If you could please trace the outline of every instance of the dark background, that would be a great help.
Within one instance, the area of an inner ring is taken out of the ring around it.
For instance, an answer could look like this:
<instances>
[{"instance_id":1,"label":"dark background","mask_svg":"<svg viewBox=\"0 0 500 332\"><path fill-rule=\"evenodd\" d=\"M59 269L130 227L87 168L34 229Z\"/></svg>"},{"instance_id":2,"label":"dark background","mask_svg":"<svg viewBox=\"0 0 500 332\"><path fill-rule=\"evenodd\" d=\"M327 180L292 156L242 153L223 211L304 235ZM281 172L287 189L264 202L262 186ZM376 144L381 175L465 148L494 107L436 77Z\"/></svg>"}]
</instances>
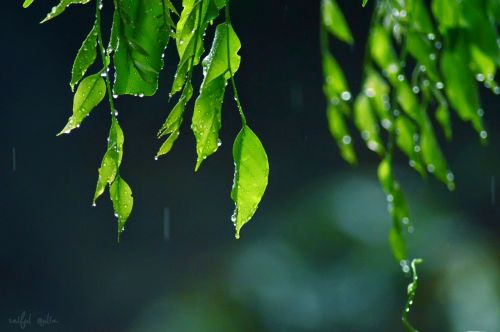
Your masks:
<instances>
[{"instance_id":1,"label":"dark background","mask_svg":"<svg viewBox=\"0 0 500 332\"><path fill-rule=\"evenodd\" d=\"M93 21L94 5L72 6L60 17L44 25L37 24L54 5L40 0L24 11L20 0L4 2L1 22L0 175L0 331L20 330L8 320L31 312L33 322L26 330L83 331L401 331L400 314L408 281L392 258L386 239L390 223L382 193L375 179L376 158L359 145L361 165L353 170L343 162L327 130L318 39L319 1L232 1L232 20L242 42L242 64L236 80L250 126L259 135L267 151L271 168L269 187L257 213L236 242L230 217L234 207L229 195L233 176L231 145L241 125L231 94L227 93L223 111L222 147L194 175L195 143L189 127L190 107L179 141L167 157L155 162L153 158L160 144L154 136L173 104L168 104L168 95L178 56L170 43L158 93L152 98L120 97L117 102L120 122L125 133L125 152L121 173L133 189L135 204L120 245L116 243L116 223L109 200L104 196L93 209L91 205L99 163L105 151L109 119L106 102L97 107L79 129L68 136L56 137L71 112L72 94L68 85L73 58ZM416 232L408 237L411 253L426 260L420 271L420 287L411 319L422 331L500 330L498 221L500 214L496 193L500 179L500 129L499 100L485 91L483 101L490 142L482 148L472 128L455 120L455 142L444 147L457 180L457 191L451 192L432 178L424 181L409 170L403 158L398 173L409 200ZM371 7L362 10L358 0L341 2L356 39L353 48L334 42L331 47L345 71L353 92L359 91L362 58ZM42 328L36 325L36 318L50 316L59 322ZM165 237L164 209L170 211L170 236ZM109 19L110 1L103 2ZM213 29L207 35L210 42Z\"/></svg>"}]
</instances>

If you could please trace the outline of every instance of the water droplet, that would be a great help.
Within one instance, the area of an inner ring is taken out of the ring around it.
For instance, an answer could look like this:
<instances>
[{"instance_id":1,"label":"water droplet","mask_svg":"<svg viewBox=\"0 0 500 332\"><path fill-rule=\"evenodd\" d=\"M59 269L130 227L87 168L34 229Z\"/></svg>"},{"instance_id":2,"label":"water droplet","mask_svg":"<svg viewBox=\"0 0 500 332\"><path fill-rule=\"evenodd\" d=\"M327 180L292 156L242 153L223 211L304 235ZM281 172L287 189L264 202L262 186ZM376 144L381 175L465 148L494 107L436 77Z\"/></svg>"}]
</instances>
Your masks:
<instances>
[{"instance_id":1,"label":"water droplet","mask_svg":"<svg viewBox=\"0 0 500 332\"><path fill-rule=\"evenodd\" d=\"M437 82L436 84L436 88L440 90L444 88L444 86L443 82Z\"/></svg>"},{"instance_id":2,"label":"water droplet","mask_svg":"<svg viewBox=\"0 0 500 332\"><path fill-rule=\"evenodd\" d=\"M482 139L486 139L488 137L488 133L484 130L480 132L480 136Z\"/></svg>"},{"instance_id":3,"label":"water droplet","mask_svg":"<svg viewBox=\"0 0 500 332\"><path fill-rule=\"evenodd\" d=\"M343 144L347 145L351 143L352 140L350 136L348 135L344 135L346 136L343 136L342 140Z\"/></svg>"},{"instance_id":4,"label":"water droplet","mask_svg":"<svg viewBox=\"0 0 500 332\"><path fill-rule=\"evenodd\" d=\"M349 101L351 98L351 93L349 91L345 91L341 93L341 96L342 100L347 101Z\"/></svg>"}]
</instances>

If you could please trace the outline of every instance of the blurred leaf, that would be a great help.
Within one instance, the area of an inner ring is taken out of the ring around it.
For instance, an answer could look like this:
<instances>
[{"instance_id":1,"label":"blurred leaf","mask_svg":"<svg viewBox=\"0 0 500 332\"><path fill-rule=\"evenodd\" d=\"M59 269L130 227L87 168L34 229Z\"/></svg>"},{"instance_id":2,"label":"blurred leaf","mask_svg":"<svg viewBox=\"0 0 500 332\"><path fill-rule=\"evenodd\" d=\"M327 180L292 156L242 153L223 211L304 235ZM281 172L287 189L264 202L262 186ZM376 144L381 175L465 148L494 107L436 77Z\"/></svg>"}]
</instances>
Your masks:
<instances>
[{"instance_id":1,"label":"blurred leaf","mask_svg":"<svg viewBox=\"0 0 500 332\"><path fill-rule=\"evenodd\" d=\"M429 119L425 117L424 125L422 128L420 138L421 155L423 160L426 165L429 172L434 174L439 180L448 185L450 189L454 189L454 180L452 174L448 169L447 163L442 153L439 145L436 139L432 125Z\"/></svg>"},{"instance_id":2,"label":"blurred leaf","mask_svg":"<svg viewBox=\"0 0 500 332\"><path fill-rule=\"evenodd\" d=\"M426 5L423 0L408 0L406 7L406 10L408 14L410 23L412 30L420 33L429 34L434 32L433 24L431 19Z\"/></svg>"},{"instance_id":3,"label":"blurred leaf","mask_svg":"<svg viewBox=\"0 0 500 332\"><path fill-rule=\"evenodd\" d=\"M32 2L33 4L34 0L25 0L23 3L23 8L27 8L32 5Z\"/></svg>"},{"instance_id":4,"label":"blurred leaf","mask_svg":"<svg viewBox=\"0 0 500 332\"><path fill-rule=\"evenodd\" d=\"M268 159L265 151L260 141L253 131L248 126L244 126L236 138L233 148L233 156L235 164L235 171L231 196L236 205L234 213L231 219L235 223L236 231L236 238L239 238L241 229L251 218L255 212L265 192L268 183L269 167Z\"/></svg>"},{"instance_id":5,"label":"blurred leaf","mask_svg":"<svg viewBox=\"0 0 500 332\"><path fill-rule=\"evenodd\" d=\"M471 121L475 129L479 132L484 130L481 118L478 114L479 106L479 96L477 84L474 77L469 68L468 64L465 62L464 55L457 50L453 51L447 50L443 52L441 64L441 69L443 74L446 87L446 92L451 104L462 120Z\"/></svg>"},{"instance_id":6,"label":"blurred leaf","mask_svg":"<svg viewBox=\"0 0 500 332\"><path fill-rule=\"evenodd\" d=\"M391 120L389 97L390 88L386 81L378 74L375 70L369 69L366 74L366 78L364 84L364 94L368 96L372 105L381 121L384 128L387 129L392 125Z\"/></svg>"},{"instance_id":7,"label":"blurred leaf","mask_svg":"<svg viewBox=\"0 0 500 332\"><path fill-rule=\"evenodd\" d=\"M413 31L409 31L407 35L406 42L407 51L417 60L419 64L424 66L427 74L430 79L435 82L439 81L439 76L436 61L436 51L433 44L431 42L427 37L419 33Z\"/></svg>"},{"instance_id":8,"label":"blurred leaf","mask_svg":"<svg viewBox=\"0 0 500 332\"><path fill-rule=\"evenodd\" d=\"M399 148L407 155L410 160L410 165L418 172L423 176L426 174L421 163L420 154L419 155L420 148L418 144L418 137L419 137L416 126L405 116L400 116L395 119L396 137L396 141Z\"/></svg>"},{"instance_id":9,"label":"blurred leaf","mask_svg":"<svg viewBox=\"0 0 500 332\"><path fill-rule=\"evenodd\" d=\"M391 81L392 82L396 80L396 77L400 70L400 68L391 40L389 33L385 29L377 25L372 28L370 37L369 44L371 55L374 60L381 69L385 71Z\"/></svg>"},{"instance_id":10,"label":"blurred leaf","mask_svg":"<svg viewBox=\"0 0 500 332\"><path fill-rule=\"evenodd\" d=\"M85 74L87 70L94 62L96 58L97 38L97 33L98 31L96 23L93 25L92 29L84 41L79 50L73 64L72 71L72 78L70 84L72 91L74 90L74 86L82 79Z\"/></svg>"},{"instance_id":11,"label":"blurred leaf","mask_svg":"<svg viewBox=\"0 0 500 332\"><path fill-rule=\"evenodd\" d=\"M231 25L223 23L217 26L213 44L210 52L203 61L204 73L205 77L200 90L200 94L196 101L192 121L192 128L196 138L197 158L196 169L197 171L204 159L216 152L220 144L219 135L219 131L221 127L221 110L227 79L238 70L241 59L238 54L241 44Z\"/></svg>"},{"instance_id":12,"label":"blurred leaf","mask_svg":"<svg viewBox=\"0 0 500 332\"><path fill-rule=\"evenodd\" d=\"M106 94L106 87L105 82L99 73L87 77L81 82L74 96L73 107L73 115L69 118L68 122L62 131L57 135L67 134L79 126L79 125L102 100Z\"/></svg>"},{"instance_id":13,"label":"blurred leaf","mask_svg":"<svg viewBox=\"0 0 500 332\"><path fill-rule=\"evenodd\" d=\"M366 95L360 94L357 98L354 105L354 120L355 124L367 146L371 150L376 152L380 155L384 153L385 149L384 149L382 141L379 134L379 126L375 115L371 107L370 101Z\"/></svg>"},{"instance_id":14,"label":"blurred leaf","mask_svg":"<svg viewBox=\"0 0 500 332\"><path fill-rule=\"evenodd\" d=\"M346 80L344 74L342 70L333 56L329 53L325 53L322 58L324 78L325 80L324 88L323 89L326 96L331 100L335 98L340 99L343 92L347 92L350 95Z\"/></svg>"},{"instance_id":15,"label":"blurred leaf","mask_svg":"<svg viewBox=\"0 0 500 332\"><path fill-rule=\"evenodd\" d=\"M353 147L352 142L352 138L341 110L341 107L348 107L344 104L334 105L330 103L327 109L327 115L329 128L330 132L335 139L340 150L342 157L349 163L354 165L357 161L356 154Z\"/></svg>"},{"instance_id":16,"label":"blurred leaf","mask_svg":"<svg viewBox=\"0 0 500 332\"><path fill-rule=\"evenodd\" d=\"M353 44L353 38L351 32L342 12L335 0L322 0L322 7L321 11L322 15L322 21L324 25L331 34L340 40L345 42L349 44Z\"/></svg>"}]
</instances>

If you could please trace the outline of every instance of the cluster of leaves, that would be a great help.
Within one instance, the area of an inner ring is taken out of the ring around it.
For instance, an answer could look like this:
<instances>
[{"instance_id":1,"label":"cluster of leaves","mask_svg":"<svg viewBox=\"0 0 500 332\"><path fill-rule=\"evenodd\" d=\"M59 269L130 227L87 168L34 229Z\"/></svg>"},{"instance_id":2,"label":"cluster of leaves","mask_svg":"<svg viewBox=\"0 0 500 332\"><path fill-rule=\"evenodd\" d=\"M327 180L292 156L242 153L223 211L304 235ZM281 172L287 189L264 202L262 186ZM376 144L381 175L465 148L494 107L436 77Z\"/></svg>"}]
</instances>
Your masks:
<instances>
[{"instance_id":1,"label":"cluster of leaves","mask_svg":"<svg viewBox=\"0 0 500 332\"><path fill-rule=\"evenodd\" d=\"M179 13L170 0L139 1L135 0L113 0L114 9L111 29L106 47L103 41L101 23L102 0L94 0L96 4L95 20L74 61L70 85L72 90L77 86L74 98L72 115L60 134L67 134L80 126L83 121L104 98L108 96L111 118L107 149L98 172L98 181L92 204L108 189L118 223L118 240L132 211L133 203L132 190L119 173L123 155L124 135L119 123L114 100L121 95L132 95L141 97L154 95L158 88L158 78L163 66L163 55L170 38L174 38L179 57L179 62L170 93L171 98L180 93L178 101L171 111L158 133L158 138L166 138L155 159L170 152L179 135L186 108L193 95L192 79L193 71L202 64L204 78L195 101L191 127L196 139L197 160L195 170L199 168L203 161L220 147L219 132L221 128L222 105L227 84L231 84L243 127L235 139L233 147L235 173L231 196L236 206L232 219L235 226L237 239L243 225L249 221L255 212L267 186L269 169L267 155L259 139L248 126L237 92L234 76L239 67L241 60L238 54L241 44L231 24L229 13L229 0L182 0L183 9ZM208 27L225 11L225 21L217 25L211 48L208 54L202 59L204 52L204 40ZM75 4L87 4L92 0L61 0L41 22L45 22L63 13L68 6ZM102 68L96 73L86 76L87 70L93 66L100 53ZM29 7L34 0L25 0L23 7Z\"/></svg>"},{"instance_id":2,"label":"cluster of leaves","mask_svg":"<svg viewBox=\"0 0 500 332\"><path fill-rule=\"evenodd\" d=\"M452 140L451 109L463 121L470 122L479 135L480 141L485 142L488 136L483 124L483 114L479 94L480 82L496 95L500 94L500 88L495 81L495 75L500 63L500 37L497 30L500 23L500 2L496 0L381 0L375 2L363 67L362 91L353 99L341 67L330 52L329 41L330 36L350 45L354 42L350 29L338 5L335 0L321 0L321 43L324 78L324 92L327 99L327 115L330 130L338 145L342 156L348 163L355 164L357 160L349 125L350 118L369 150L375 152L380 158L378 176L388 201L388 209L392 219L389 241L395 259L400 262L405 273L411 273L403 230L412 231L407 203L393 171L394 155L398 148L409 160L409 165L424 178L430 173L453 190L455 186L453 173L449 169L436 135L435 125L439 126L446 140ZM415 331L406 318L415 294L417 280L415 265L418 260L411 263L414 279L408 292L408 302L403 313L403 321L408 330Z\"/></svg>"},{"instance_id":3,"label":"cluster of leaves","mask_svg":"<svg viewBox=\"0 0 500 332\"><path fill-rule=\"evenodd\" d=\"M353 99L342 69L329 50L328 37L332 36L350 45L354 42L348 24L335 0L322 0L322 56L325 81L324 90L328 105L327 113L330 131L337 142L342 156L348 163L355 164L357 160L348 120L352 119L367 147L381 158L378 174L389 203L389 210L394 221L390 236L390 242L395 258L399 261L408 259L402 235L403 227L411 228L406 201L393 172L394 153L397 147L409 160L409 165L423 177L430 173L447 185L451 191L455 187L454 178L442 153L435 129L435 124L440 126L447 141L452 139L450 110L454 111L461 120L470 122L483 142L488 138L483 125L483 111L480 104L479 82L496 94L500 94L500 88L494 80L497 69L500 64L500 49L497 28L500 23L500 3L496 0L432 0L430 7L425 0L386 0L376 2L366 52L361 92Z\"/></svg>"}]
</instances>

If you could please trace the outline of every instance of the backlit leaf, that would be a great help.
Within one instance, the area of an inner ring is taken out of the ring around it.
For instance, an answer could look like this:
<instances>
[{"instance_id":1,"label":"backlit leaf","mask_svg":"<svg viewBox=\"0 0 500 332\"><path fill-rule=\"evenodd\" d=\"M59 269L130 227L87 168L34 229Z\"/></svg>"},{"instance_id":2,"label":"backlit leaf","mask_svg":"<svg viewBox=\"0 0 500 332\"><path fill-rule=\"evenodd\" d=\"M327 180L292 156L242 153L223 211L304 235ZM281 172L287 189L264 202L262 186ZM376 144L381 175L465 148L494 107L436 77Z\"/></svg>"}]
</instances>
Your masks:
<instances>
[{"instance_id":1,"label":"backlit leaf","mask_svg":"<svg viewBox=\"0 0 500 332\"><path fill-rule=\"evenodd\" d=\"M236 206L232 219L236 228L236 238L239 238L241 229L251 218L254 214L265 192L268 183L269 167L268 159L265 151L260 141L253 131L248 126L244 126L237 136L233 146L233 156L235 164L235 171L231 196L232 200L235 202Z\"/></svg>"},{"instance_id":2,"label":"backlit leaf","mask_svg":"<svg viewBox=\"0 0 500 332\"><path fill-rule=\"evenodd\" d=\"M349 44L353 44L353 38L351 32L342 12L338 6L335 0L322 0L322 22L326 28L329 32L340 40L345 42Z\"/></svg>"},{"instance_id":3,"label":"backlit leaf","mask_svg":"<svg viewBox=\"0 0 500 332\"><path fill-rule=\"evenodd\" d=\"M118 242L121 234L124 230L124 227L126 222L130 215L133 207L134 202L131 189L127 183L119 176L117 176L112 184L110 188L110 197L113 204L113 208L115 212L115 215L118 219Z\"/></svg>"},{"instance_id":4,"label":"backlit leaf","mask_svg":"<svg viewBox=\"0 0 500 332\"><path fill-rule=\"evenodd\" d=\"M62 131L57 135L67 134L72 130L80 126L80 124L102 100L106 93L106 87L105 82L99 73L87 77L81 82L74 96L73 107L73 115L69 118L68 122Z\"/></svg>"},{"instance_id":5,"label":"backlit leaf","mask_svg":"<svg viewBox=\"0 0 500 332\"><path fill-rule=\"evenodd\" d=\"M85 74L87 70L94 62L96 58L97 36L97 27L95 23L92 29L84 41L78 52L72 67L72 78L70 84L72 91L75 85L82 79Z\"/></svg>"}]
</instances>

